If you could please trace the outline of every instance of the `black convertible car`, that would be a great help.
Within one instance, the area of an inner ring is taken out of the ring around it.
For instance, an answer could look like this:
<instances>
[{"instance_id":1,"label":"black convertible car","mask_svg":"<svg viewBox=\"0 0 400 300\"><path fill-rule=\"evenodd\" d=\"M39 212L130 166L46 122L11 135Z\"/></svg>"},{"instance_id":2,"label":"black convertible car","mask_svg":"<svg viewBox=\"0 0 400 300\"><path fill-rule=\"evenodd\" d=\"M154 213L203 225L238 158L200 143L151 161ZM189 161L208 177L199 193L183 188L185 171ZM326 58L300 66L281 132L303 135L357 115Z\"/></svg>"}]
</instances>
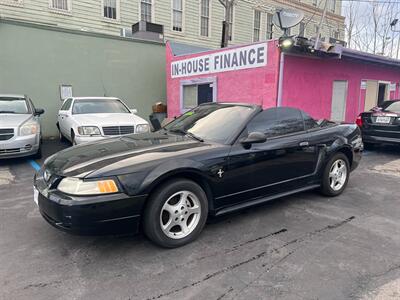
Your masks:
<instances>
[{"instance_id":1,"label":"black convertible car","mask_svg":"<svg viewBox=\"0 0 400 300\"><path fill-rule=\"evenodd\" d=\"M35 199L44 218L55 227L72 232L88 234L98 229L105 230L121 224L133 232L142 227L146 235L154 242L165 247L178 247L195 239L201 232L209 215L214 216L224 214L294 193L317 188L325 195L336 196L345 189L351 171L356 168L361 157L362 145L360 130L356 125L337 124L327 121L317 122L302 111L292 108L272 108L264 110L260 106L244 104L214 103L199 106L179 117L157 132L125 136L73 147L62 151L48 158L35 176L34 183Z\"/></svg>"}]
</instances>

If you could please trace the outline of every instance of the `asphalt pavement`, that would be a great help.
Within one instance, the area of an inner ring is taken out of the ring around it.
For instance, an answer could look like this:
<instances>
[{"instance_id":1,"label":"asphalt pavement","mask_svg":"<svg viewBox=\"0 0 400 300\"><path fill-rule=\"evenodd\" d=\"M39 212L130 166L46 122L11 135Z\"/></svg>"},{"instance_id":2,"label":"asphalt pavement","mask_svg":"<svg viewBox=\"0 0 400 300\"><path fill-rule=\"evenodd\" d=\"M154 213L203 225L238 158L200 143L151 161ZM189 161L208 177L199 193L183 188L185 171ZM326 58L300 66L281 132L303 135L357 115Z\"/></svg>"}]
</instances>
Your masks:
<instances>
[{"instance_id":1,"label":"asphalt pavement","mask_svg":"<svg viewBox=\"0 0 400 300\"><path fill-rule=\"evenodd\" d=\"M347 189L340 197L326 198L315 192L307 192L273 201L265 205L221 218L209 222L198 240L181 248L168 250L155 246L142 235L89 236L75 236L60 231L47 224L41 217L33 200L32 183L35 164L40 165L44 160L34 161L26 159L0 161L0 299L241 299L400 299L400 148L385 147L366 152L359 168L352 173ZM45 157L69 145L47 140L44 145Z\"/></svg>"}]
</instances>

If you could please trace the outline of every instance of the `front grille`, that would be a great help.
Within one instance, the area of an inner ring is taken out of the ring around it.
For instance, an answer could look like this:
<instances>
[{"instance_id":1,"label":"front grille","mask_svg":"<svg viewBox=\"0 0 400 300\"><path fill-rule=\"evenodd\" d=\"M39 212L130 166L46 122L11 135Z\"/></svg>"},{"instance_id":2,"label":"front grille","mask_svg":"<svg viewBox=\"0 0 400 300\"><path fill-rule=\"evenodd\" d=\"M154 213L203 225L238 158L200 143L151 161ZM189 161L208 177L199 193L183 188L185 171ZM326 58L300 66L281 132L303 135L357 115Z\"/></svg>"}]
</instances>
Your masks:
<instances>
[{"instance_id":1,"label":"front grille","mask_svg":"<svg viewBox=\"0 0 400 300\"><path fill-rule=\"evenodd\" d=\"M9 149L0 149L0 154L16 153L22 152L21 151L21 149L19 148L13 148Z\"/></svg>"},{"instance_id":2,"label":"front grille","mask_svg":"<svg viewBox=\"0 0 400 300\"><path fill-rule=\"evenodd\" d=\"M134 126L109 126L105 127L102 127L104 135L110 136L121 135L130 134L134 133Z\"/></svg>"},{"instance_id":3,"label":"front grille","mask_svg":"<svg viewBox=\"0 0 400 300\"><path fill-rule=\"evenodd\" d=\"M0 140L7 140L11 139L14 135L14 129L10 128L0 128Z\"/></svg>"}]
</instances>

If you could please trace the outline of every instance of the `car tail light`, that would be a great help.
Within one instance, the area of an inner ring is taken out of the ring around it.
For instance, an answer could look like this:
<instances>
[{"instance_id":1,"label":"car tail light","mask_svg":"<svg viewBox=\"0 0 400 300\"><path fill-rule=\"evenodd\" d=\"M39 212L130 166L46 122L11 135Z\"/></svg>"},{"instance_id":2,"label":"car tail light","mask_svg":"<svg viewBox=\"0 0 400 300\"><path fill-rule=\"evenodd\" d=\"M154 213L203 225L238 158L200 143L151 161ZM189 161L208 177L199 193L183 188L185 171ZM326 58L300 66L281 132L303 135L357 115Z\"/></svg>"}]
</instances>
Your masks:
<instances>
[{"instance_id":1,"label":"car tail light","mask_svg":"<svg viewBox=\"0 0 400 300\"><path fill-rule=\"evenodd\" d=\"M363 123L362 117L361 114L356 118L356 124L360 127L362 127Z\"/></svg>"}]
</instances>

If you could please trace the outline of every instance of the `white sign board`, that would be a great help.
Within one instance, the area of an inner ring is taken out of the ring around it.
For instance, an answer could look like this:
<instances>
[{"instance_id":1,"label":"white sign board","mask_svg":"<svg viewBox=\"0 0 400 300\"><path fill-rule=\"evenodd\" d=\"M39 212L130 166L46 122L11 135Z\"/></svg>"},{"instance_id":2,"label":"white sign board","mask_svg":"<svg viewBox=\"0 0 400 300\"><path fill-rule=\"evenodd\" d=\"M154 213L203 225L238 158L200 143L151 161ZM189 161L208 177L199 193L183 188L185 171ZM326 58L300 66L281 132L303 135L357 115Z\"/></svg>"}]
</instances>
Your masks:
<instances>
[{"instance_id":1,"label":"white sign board","mask_svg":"<svg viewBox=\"0 0 400 300\"><path fill-rule=\"evenodd\" d=\"M367 82L365 81L361 81L360 89L363 90L365 90L367 87Z\"/></svg>"},{"instance_id":2,"label":"white sign board","mask_svg":"<svg viewBox=\"0 0 400 300\"><path fill-rule=\"evenodd\" d=\"M391 83L389 89L390 92L396 91L396 83Z\"/></svg>"},{"instance_id":3,"label":"white sign board","mask_svg":"<svg viewBox=\"0 0 400 300\"><path fill-rule=\"evenodd\" d=\"M267 44L257 44L253 45L217 52L211 54L199 56L187 59L176 61L171 64L171 77L174 78L183 77L229 71L261 67L267 65Z\"/></svg>"},{"instance_id":4,"label":"white sign board","mask_svg":"<svg viewBox=\"0 0 400 300\"><path fill-rule=\"evenodd\" d=\"M72 97L73 93L72 95L72 86L70 85L60 85L60 96L61 100L64 100L68 98Z\"/></svg>"}]
</instances>

